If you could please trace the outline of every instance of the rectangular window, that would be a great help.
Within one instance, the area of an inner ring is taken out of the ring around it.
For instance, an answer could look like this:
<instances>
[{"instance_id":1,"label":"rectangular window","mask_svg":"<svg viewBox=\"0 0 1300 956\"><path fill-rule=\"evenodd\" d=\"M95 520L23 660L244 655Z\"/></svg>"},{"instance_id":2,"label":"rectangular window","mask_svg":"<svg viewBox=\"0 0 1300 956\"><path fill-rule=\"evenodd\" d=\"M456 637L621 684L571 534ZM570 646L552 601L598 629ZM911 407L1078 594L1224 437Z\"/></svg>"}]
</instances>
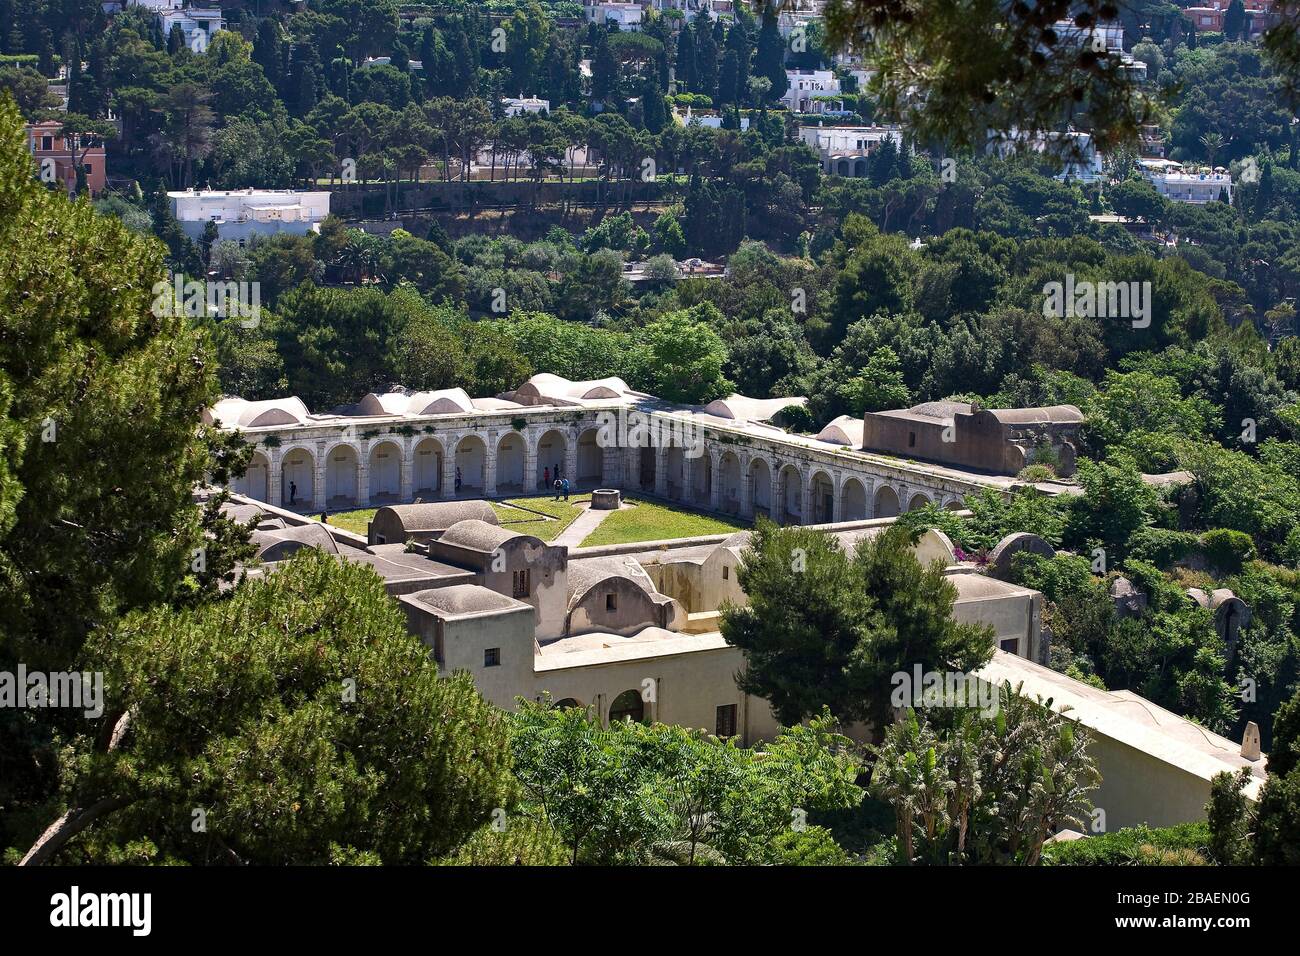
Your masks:
<instances>
[{"instance_id":1,"label":"rectangular window","mask_svg":"<svg viewBox=\"0 0 1300 956\"><path fill-rule=\"evenodd\" d=\"M605 603L607 613L617 611L617 593L607 593Z\"/></svg>"},{"instance_id":2,"label":"rectangular window","mask_svg":"<svg viewBox=\"0 0 1300 956\"><path fill-rule=\"evenodd\" d=\"M717 737L728 737L735 736L737 732L737 705L729 704L716 707L716 721L715 732Z\"/></svg>"},{"instance_id":3,"label":"rectangular window","mask_svg":"<svg viewBox=\"0 0 1300 956\"><path fill-rule=\"evenodd\" d=\"M512 572L512 596L516 598L528 598L531 593L530 568Z\"/></svg>"},{"instance_id":4,"label":"rectangular window","mask_svg":"<svg viewBox=\"0 0 1300 956\"><path fill-rule=\"evenodd\" d=\"M1004 639L1000 643L1000 648L1005 652L1012 654L1018 654L1020 642L1019 638Z\"/></svg>"},{"instance_id":5,"label":"rectangular window","mask_svg":"<svg viewBox=\"0 0 1300 956\"><path fill-rule=\"evenodd\" d=\"M916 444L916 432L909 432L908 447L910 448L914 448Z\"/></svg>"},{"instance_id":6,"label":"rectangular window","mask_svg":"<svg viewBox=\"0 0 1300 956\"><path fill-rule=\"evenodd\" d=\"M484 667L494 667L500 665L500 648L486 648L484 651Z\"/></svg>"},{"instance_id":7,"label":"rectangular window","mask_svg":"<svg viewBox=\"0 0 1300 956\"><path fill-rule=\"evenodd\" d=\"M729 580L729 566L723 566L722 572L722 576L723 580Z\"/></svg>"},{"instance_id":8,"label":"rectangular window","mask_svg":"<svg viewBox=\"0 0 1300 956\"><path fill-rule=\"evenodd\" d=\"M50 136L41 136L41 147L42 151L51 151L53 147L53 138Z\"/></svg>"},{"instance_id":9,"label":"rectangular window","mask_svg":"<svg viewBox=\"0 0 1300 956\"><path fill-rule=\"evenodd\" d=\"M93 172L93 166L89 163L85 163L83 168L86 176L89 177Z\"/></svg>"}]
</instances>

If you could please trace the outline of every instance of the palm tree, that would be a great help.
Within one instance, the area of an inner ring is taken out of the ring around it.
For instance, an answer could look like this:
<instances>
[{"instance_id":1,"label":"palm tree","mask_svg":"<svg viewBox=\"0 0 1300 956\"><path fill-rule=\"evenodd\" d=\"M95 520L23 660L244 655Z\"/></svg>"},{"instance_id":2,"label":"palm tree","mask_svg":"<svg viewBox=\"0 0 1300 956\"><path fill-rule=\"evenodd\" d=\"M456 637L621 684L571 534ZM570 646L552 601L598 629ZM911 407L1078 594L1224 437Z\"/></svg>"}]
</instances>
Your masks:
<instances>
[{"instance_id":1,"label":"palm tree","mask_svg":"<svg viewBox=\"0 0 1300 956\"><path fill-rule=\"evenodd\" d=\"M1212 131L1202 135L1199 140L1206 153L1209 166L1214 169L1216 156L1225 144L1225 140L1221 134Z\"/></svg>"}]
</instances>

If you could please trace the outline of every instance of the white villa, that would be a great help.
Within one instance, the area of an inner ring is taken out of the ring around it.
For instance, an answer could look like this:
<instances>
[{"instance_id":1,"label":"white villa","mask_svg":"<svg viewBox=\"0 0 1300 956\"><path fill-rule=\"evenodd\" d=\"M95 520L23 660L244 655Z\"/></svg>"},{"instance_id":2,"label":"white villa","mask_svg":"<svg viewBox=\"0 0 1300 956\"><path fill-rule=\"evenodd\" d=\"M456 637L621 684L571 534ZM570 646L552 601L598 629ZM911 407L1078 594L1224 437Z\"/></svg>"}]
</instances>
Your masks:
<instances>
[{"instance_id":1,"label":"white villa","mask_svg":"<svg viewBox=\"0 0 1300 956\"><path fill-rule=\"evenodd\" d=\"M168 192L172 210L186 235L199 239L209 221L216 222L219 238L242 242L255 235L264 236L285 232L301 235L318 230L320 222L329 215L330 195L328 191L260 190L251 189L218 191L194 190Z\"/></svg>"},{"instance_id":2,"label":"white villa","mask_svg":"<svg viewBox=\"0 0 1300 956\"><path fill-rule=\"evenodd\" d=\"M584 14L587 20L598 25L604 25L612 22L618 25L619 29L636 31L640 29L643 16L642 4L629 2L584 2Z\"/></svg>"},{"instance_id":3,"label":"white villa","mask_svg":"<svg viewBox=\"0 0 1300 956\"><path fill-rule=\"evenodd\" d=\"M790 112L811 113L822 113L828 111L827 101L819 97L838 97L841 92L840 82L832 70L788 70L786 71L789 87L780 100ZM842 108L841 104L833 107L833 111Z\"/></svg>"},{"instance_id":4,"label":"white villa","mask_svg":"<svg viewBox=\"0 0 1300 956\"><path fill-rule=\"evenodd\" d=\"M1170 160L1144 158L1139 161L1139 171L1146 180L1152 184L1159 194L1168 200L1192 204L1205 204L1222 198L1231 204L1234 186L1230 172L1222 167L1188 170L1180 164Z\"/></svg>"},{"instance_id":5,"label":"white villa","mask_svg":"<svg viewBox=\"0 0 1300 956\"><path fill-rule=\"evenodd\" d=\"M900 126L800 126L798 131L799 139L819 154L825 173L845 177L862 178L868 174L867 158L887 139L893 141L901 152L903 148L903 132Z\"/></svg>"},{"instance_id":6,"label":"white villa","mask_svg":"<svg viewBox=\"0 0 1300 956\"><path fill-rule=\"evenodd\" d=\"M506 116L518 116L522 114L536 114L550 111L551 107L550 101L533 96L525 97L521 95L520 97L508 97L502 98L501 103Z\"/></svg>"},{"instance_id":7,"label":"white villa","mask_svg":"<svg viewBox=\"0 0 1300 956\"><path fill-rule=\"evenodd\" d=\"M226 24L221 9L205 9L181 6L162 9L158 13L158 19L165 39L174 27L179 27L188 44L201 50L206 48L213 36L219 31L225 29Z\"/></svg>"}]
</instances>

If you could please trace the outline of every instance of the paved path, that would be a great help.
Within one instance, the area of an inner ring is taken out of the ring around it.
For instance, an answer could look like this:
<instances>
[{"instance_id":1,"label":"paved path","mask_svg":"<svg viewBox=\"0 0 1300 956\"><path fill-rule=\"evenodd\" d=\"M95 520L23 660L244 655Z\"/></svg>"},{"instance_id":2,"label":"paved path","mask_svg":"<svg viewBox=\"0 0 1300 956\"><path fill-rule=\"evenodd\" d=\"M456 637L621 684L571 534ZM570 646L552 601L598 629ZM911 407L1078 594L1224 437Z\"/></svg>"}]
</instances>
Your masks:
<instances>
[{"instance_id":1,"label":"paved path","mask_svg":"<svg viewBox=\"0 0 1300 956\"><path fill-rule=\"evenodd\" d=\"M569 526L552 540L551 544L559 546L576 547L604 521L609 515L614 514L613 510L599 510L588 507L579 514Z\"/></svg>"}]
</instances>

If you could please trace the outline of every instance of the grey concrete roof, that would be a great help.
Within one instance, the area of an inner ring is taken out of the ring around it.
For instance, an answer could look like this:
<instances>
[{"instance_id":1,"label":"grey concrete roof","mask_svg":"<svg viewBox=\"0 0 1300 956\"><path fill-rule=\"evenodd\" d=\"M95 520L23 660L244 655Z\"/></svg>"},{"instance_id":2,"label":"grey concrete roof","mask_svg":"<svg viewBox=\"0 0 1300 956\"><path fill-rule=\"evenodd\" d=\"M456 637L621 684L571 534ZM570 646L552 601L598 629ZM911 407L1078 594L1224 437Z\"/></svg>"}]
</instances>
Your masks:
<instances>
[{"instance_id":1,"label":"grey concrete roof","mask_svg":"<svg viewBox=\"0 0 1300 956\"><path fill-rule=\"evenodd\" d=\"M410 596L411 600L416 601L432 609L442 611L449 615L464 615L516 609L532 610L530 606L482 586L471 584L458 584L421 591Z\"/></svg>"},{"instance_id":2,"label":"grey concrete roof","mask_svg":"<svg viewBox=\"0 0 1300 956\"><path fill-rule=\"evenodd\" d=\"M455 523L446 529L438 543L456 545L464 548L490 553L502 544L514 538L530 537L478 519L467 519ZM538 539L531 538L539 543Z\"/></svg>"},{"instance_id":3,"label":"grey concrete roof","mask_svg":"<svg viewBox=\"0 0 1300 956\"><path fill-rule=\"evenodd\" d=\"M568 607L571 609L584 598L589 591L604 581L616 578L628 580L649 594L657 594L646 572L636 561L626 557L575 559L568 562L567 575Z\"/></svg>"},{"instance_id":4,"label":"grey concrete roof","mask_svg":"<svg viewBox=\"0 0 1300 956\"><path fill-rule=\"evenodd\" d=\"M257 546L259 558L276 545L286 542L297 542L307 547L312 547L333 554L339 554L340 549L338 544L325 526L316 521L298 526L272 530L257 530L252 533L251 540Z\"/></svg>"},{"instance_id":5,"label":"grey concrete roof","mask_svg":"<svg viewBox=\"0 0 1300 956\"><path fill-rule=\"evenodd\" d=\"M382 515L394 518L406 532L421 531L439 531L447 529L462 521L473 519L493 525L499 524L496 512L488 502L481 500L456 500L425 503L392 505L378 508L375 517L376 522Z\"/></svg>"}]
</instances>

